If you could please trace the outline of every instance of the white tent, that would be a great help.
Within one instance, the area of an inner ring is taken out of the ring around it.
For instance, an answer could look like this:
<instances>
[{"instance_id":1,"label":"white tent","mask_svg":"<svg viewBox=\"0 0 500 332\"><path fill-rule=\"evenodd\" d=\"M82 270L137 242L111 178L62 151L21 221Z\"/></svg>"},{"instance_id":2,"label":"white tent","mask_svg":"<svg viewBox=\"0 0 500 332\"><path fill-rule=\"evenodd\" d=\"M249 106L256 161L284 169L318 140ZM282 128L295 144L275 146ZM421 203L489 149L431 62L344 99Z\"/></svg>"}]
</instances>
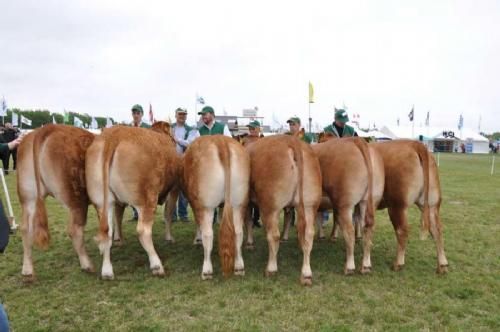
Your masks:
<instances>
[{"instance_id":1,"label":"white tent","mask_svg":"<svg viewBox=\"0 0 500 332\"><path fill-rule=\"evenodd\" d=\"M412 136L412 126L383 126L379 131L393 139L414 139L418 140L421 136L424 142L426 142L430 150L439 151L461 151L460 146L464 144L467 153L489 153L489 142L487 138L468 128L464 128L461 130L452 129L445 127L414 127Z\"/></svg>"}]
</instances>

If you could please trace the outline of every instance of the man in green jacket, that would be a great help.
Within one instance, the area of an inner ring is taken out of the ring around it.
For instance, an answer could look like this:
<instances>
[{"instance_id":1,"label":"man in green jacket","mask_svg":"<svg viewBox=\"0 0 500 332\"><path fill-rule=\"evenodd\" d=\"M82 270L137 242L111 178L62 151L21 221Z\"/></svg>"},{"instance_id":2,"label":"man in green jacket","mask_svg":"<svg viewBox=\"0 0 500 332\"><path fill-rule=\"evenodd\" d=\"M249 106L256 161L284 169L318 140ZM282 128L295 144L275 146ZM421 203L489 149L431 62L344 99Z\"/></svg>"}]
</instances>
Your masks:
<instances>
[{"instance_id":1,"label":"man in green jacket","mask_svg":"<svg viewBox=\"0 0 500 332\"><path fill-rule=\"evenodd\" d=\"M299 117L292 117L286 121L289 125L290 132L286 134L296 136L305 142L309 144L311 144L313 140L313 135L310 133L305 133L304 129L301 130L301 121Z\"/></svg>"},{"instance_id":2,"label":"man in green jacket","mask_svg":"<svg viewBox=\"0 0 500 332\"><path fill-rule=\"evenodd\" d=\"M214 110L211 106L205 106L198 114L202 116L202 125L198 129L200 136L211 135L224 135L229 137L233 137L232 136L227 126L221 122L215 121L215 117Z\"/></svg>"},{"instance_id":3,"label":"man in green jacket","mask_svg":"<svg viewBox=\"0 0 500 332\"><path fill-rule=\"evenodd\" d=\"M328 134L333 134L336 138L347 137L358 136L354 128L346 124L349 120L347 113L344 109L335 109L335 118L334 122L330 125L324 128L324 132Z\"/></svg>"},{"instance_id":4,"label":"man in green jacket","mask_svg":"<svg viewBox=\"0 0 500 332\"><path fill-rule=\"evenodd\" d=\"M132 128L133 127L152 128L150 127L152 126L142 121L143 116L144 114L142 106L138 104L136 104L131 108L133 120L131 124Z\"/></svg>"}]
</instances>

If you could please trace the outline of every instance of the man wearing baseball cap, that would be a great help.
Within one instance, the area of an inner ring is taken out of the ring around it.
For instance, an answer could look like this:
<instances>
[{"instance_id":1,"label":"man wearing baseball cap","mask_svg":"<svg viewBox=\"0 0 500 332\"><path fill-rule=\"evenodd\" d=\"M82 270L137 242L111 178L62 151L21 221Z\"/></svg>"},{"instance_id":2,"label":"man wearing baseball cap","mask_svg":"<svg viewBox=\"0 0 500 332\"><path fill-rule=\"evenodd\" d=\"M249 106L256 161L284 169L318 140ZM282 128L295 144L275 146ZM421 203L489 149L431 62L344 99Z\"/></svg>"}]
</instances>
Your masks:
<instances>
[{"instance_id":1,"label":"man wearing baseball cap","mask_svg":"<svg viewBox=\"0 0 500 332\"><path fill-rule=\"evenodd\" d=\"M142 121L142 119L144 114L142 106L138 104L136 104L131 108L133 120L131 124L132 127L134 127L151 128L152 127L148 124Z\"/></svg>"},{"instance_id":2,"label":"man wearing baseball cap","mask_svg":"<svg viewBox=\"0 0 500 332\"><path fill-rule=\"evenodd\" d=\"M309 144L311 144L313 140L313 136L309 133L305 133L304 129L301 130L301 121L299 117L295 116L288 119L287 122L289 125L290 132L286 134L289 134L295 136L296 136L305 142Z\"/></svg>"},{"instance_id":3,"label":"man wearing baseball cap","mask_svg":"<svg viewBox=\"0 0 500 332\"><path fill-rule=\"evenodd\" d=\"M324 128L324 132L327 133L332 134L338 138L347 137L358 136L354 128L346 124L349 120L347 113L344 109L335 109L335 118L334 122L330 125Z\"/></svg>"},{"instance_id":4,"label":"man wearing baseball cap","mask_svg":"<svg viewBox=\"0 0 500 332\"><path fill-rule=\"evenodd\" d=\"M215 120L214 109L210 106L205 106L197 115L201 115L202 125L198 129L200 136L211 135L224 135L230 137L232 137L228 127L224 124Z\"/></svg>"},{"instance_id":5,"label":"man wearing baseball cap","mask_svg":"<svg viewBox=\"0 0 500 332\"><path fill-rule=\"evenodd\" d=\"M197 129L186 124L187 113L188 113L186 109L180 107L175 110L175 116L176 122L172 126L173 130L174 138L176 142L176 150L179 155L182 155L190 144L200 135ZM182 221L189 222L187 209L188 205L188 200L180 190L177 204L177 208L174 210L173 217L173 222L175 222L178 218Z\"/></svg>"}]
</instances>

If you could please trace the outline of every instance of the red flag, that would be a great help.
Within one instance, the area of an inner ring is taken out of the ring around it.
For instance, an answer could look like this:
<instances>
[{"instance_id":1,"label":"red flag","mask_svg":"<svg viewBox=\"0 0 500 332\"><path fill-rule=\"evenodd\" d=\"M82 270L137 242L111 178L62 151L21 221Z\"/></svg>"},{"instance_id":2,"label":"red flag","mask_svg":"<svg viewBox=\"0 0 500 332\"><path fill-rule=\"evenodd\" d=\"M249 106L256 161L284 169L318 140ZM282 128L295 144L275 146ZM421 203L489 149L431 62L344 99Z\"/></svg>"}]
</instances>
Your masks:
<instances>
[{"instance_id":1,"label":"red flag","mask_svg":"<svg viewBox=\"0 0 500 332\"><path fill-rule=\"evenodd\" d=\"M151 103L150 102L149 115L149 119L151 124L155 123L154 122L154 117Z\"/></svg>"}]
</instances>

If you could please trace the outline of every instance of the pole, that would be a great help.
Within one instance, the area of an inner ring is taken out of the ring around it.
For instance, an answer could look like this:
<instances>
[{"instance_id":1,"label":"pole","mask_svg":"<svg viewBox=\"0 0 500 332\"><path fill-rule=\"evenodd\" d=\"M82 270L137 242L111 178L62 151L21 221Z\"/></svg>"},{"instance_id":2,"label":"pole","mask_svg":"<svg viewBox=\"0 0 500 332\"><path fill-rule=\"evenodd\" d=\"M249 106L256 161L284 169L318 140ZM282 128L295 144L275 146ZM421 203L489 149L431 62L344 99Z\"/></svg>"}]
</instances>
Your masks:
<instances>
[{"instance_id":1,"label":"pole","mask_svg":"<svg viewBox=\"0 0 500 332\"><path fill-rule=\"evenodd\" d=\"M412 139L411 137L412 140L415 139L414 132L414 127L415 119L413 119L412 122Z\"/></svg>"},{"instance_id":2,"label":"pole","mask_svg":"<svg viewBox=\"0 0 500 332\"><path fill-rule=\"evenodd\" d=\"M491 170L491 175L495 174L494 173L495 159L495 155L493 155Z\"/></svg>"},{"instance_id":3,"label":"pole","mask_svg":"<svg viewBox=\"0 0 500 332\"><path fill-rule=\"evenodd\" d=\"M309 120L308 118L309 122L309 133L311 133L312 118L311 117L311 104L310 102L308 103L309 107Z\"/></svg>"},{"instance_id":4,"label":"pole","mask_svg":"<svg viewBox=\"0 0 500 332\"><path fill-rule=\"evenodd\" d=\"M439 168L440 164L440 152L438 152L437 157L437 165Z\"/></svg>"},{"instance_id":5,"label":"pole","mask_svg":"<svg viewBox=\"0 0 500 332\"><path fill-rule=\"evenodd\" d=\"M3 186L4 191L7 203L9 216L8 217L9 223L12 230L17 230L18 226L15 221L15 220L11 203L10 197L6 183L4 175L4 171L1 167L0 170L0 175Z\"/></svg>"}]
</instances>

